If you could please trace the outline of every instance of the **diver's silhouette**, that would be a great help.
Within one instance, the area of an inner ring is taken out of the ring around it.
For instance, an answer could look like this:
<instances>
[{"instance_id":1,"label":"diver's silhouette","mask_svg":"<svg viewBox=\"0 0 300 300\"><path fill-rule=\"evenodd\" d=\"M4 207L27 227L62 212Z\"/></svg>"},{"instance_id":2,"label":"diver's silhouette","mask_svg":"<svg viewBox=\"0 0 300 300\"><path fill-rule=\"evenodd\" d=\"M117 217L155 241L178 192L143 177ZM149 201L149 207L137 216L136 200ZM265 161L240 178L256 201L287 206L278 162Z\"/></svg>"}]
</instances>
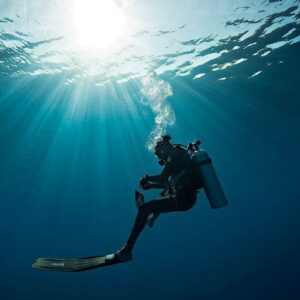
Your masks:
<instances>
[{"instance_id":1,"label":"diver's silhouette","mask_svg":"<svg viewBox=\"0 0 300 300\"><path fill-rule=\"evenodd\" d=\"M160 165L165 165L161 175L153 176L144 175L140 181L140 187L145 190L153 188L163 189L158 199L146 202L145 203L143 195L136 190L135 197L138 211L134 225L127 241L121 249L112 254L89 257L84 257L75 259L45 258L41 257L36 259L32 265L34 269L53 271L76 272L107 266L132 260L132 250L139 236L146 224L152 227L159 214L177 211L185 211L191 209L195 204L198 190L203 187L212 208L218 208L226 205L227 201L219 181L213 168L211 160L205 150L199 148L200 142L191 143L186 147L182 145L170 143L171 137L167 135L163 135L157 142L154 149L155 153L159 160Z\"/></svg>"},{"instance_id":2,"label":"diver's silhouette","mask_svg":"<svg viewBox=\"0 0 300 300\"><path fill-rule=\"evenodd\" d=\"M159 158L159 164L164 166L162 174L154 176L144 175L140 181L140 187L145 190L154 188L163 189L160 195L161 197L157 199L145 202L142 194L137 191L135 195L138 211L134 225L127 241L123 247L114 254L111 258L119 261L128 261L132 259L132 250L140 234L147 223L151 227L159 214L177 211L185 211L191 209L195 204L198 190L205 186L207 195L213 208L221 207L227 204L226 198L214 172L212 168L210 159L205 151L200 152L199 148L200 142L191 143L188 147L177 144L173 145L170 143L171 137L168 135L163 135L157 142L154 149L154 154ZM209 165L208 172L201 171L201 167Z\"/></svg>"}]
</instances>

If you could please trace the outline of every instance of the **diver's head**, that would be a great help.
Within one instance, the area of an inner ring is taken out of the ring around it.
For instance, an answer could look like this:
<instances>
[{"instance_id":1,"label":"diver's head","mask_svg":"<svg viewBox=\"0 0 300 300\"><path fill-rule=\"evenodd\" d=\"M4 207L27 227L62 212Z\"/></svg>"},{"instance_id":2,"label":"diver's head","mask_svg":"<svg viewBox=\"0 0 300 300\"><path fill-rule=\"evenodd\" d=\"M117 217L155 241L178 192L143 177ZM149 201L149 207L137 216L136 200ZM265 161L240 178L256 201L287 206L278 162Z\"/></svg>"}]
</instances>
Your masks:
<instances>
[{"instance_id":1,"label":"diver's head","mask_svg":"<svg viewBox=\"0 0 300 300\"><path fill-rule=\"evenodd\" d=\"M157 141L154 149L154 153L159 159L159 163L160 165L164 165L173 149L173 147L171 143L170 144L171 137L168 135L164 135L158 140Z\"/></svg>"}]
</instances>

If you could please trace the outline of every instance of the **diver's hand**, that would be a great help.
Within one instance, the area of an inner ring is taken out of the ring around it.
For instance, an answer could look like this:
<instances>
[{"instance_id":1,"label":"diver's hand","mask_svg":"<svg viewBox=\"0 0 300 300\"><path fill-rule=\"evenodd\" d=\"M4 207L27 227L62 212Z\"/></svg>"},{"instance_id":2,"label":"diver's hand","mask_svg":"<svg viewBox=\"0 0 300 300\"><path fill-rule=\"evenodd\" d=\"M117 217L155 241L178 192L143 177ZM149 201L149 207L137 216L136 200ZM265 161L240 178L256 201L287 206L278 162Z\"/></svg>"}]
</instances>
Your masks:
<instances>
[{"instance_id":1,"label":"diver's hand","mask_svg":"<svg viewBox=\"0 0 300 300\"><path fill-rule=\"evenodd\" d=\"M139 183L140 185L140 187L144 188L142 189L147 189L148 179L149 181L149 176L145 174L145 175L142 176Z\"/></svg>"},{"instance_id":2,"label":"diver's hand","mask_svg":"<svg viewBox=\"0 0 300 300\"><path fill-rule=\"evenodd\" d=\"M146 183L142 186L140 187L144 190L146 190L151 189L151 185L153 184L147 183Z\"/></svg>"}]
</instances>

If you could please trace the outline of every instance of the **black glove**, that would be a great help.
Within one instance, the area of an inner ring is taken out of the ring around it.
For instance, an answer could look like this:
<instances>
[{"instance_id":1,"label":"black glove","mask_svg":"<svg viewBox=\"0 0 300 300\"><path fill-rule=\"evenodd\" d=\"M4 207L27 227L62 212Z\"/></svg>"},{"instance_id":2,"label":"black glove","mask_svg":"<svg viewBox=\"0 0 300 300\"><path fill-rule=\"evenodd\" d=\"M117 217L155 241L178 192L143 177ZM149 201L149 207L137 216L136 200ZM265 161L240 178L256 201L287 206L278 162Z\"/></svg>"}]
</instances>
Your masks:
<instances>
[{"instance_id":1,"label":"black glove","mask_svg":"<svg viewBox=\"0 0 300 300\"><path fill-rule=\"evenodd\" d=\"M148 184L149 176L145 174L145 175L142 176L139 183L140 184L140 188L141 186L144 190L146 187L147 182Z\"/></svg>"}]
</instances>

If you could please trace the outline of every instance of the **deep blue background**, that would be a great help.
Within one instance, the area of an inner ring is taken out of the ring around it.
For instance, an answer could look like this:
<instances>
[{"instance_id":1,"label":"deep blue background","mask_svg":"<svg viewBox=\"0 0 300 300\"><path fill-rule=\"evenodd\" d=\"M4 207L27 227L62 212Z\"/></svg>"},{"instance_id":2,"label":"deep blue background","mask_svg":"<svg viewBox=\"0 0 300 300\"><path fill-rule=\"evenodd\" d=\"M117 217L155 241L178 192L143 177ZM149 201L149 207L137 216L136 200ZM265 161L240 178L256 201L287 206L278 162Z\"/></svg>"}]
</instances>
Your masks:
<instances>
[{"instance_id":1,"label":"deep blue background","mask_svg":"<svg viewBox=\"0 0 300 300\"><path fill-rule=\"evenodd\" d=\"M88 299L250 299L297 299L299 295L299 248L300 228L299 213L300 121L299 88L299 43L283 47L268 56L271 66L258 76L251 78L243 74L262 60L249 61L235 67L237 77L223 81L216 81L213 73L198 81L192 80L193 76L180 78L164 76L173 88L174 96L169 99L177 118L175 126L169 129L174 142L185 143L200 137L205 149L210 153L230 203L227 208L214 211L210 208L203 192L199 194L197 205L189 213L162 215L153 229L145 229L134 251L134 260L129 263L82 273L70 274L43 272L30 269L32 261L39 256L69 258L102 254L116 250L125 241L133 223L136 212L132 195L142 173L158 174L161 170L154 157L144 146L153 125L153 116L150 110L140 104L140 82L132 81L122 86L98 89L90 82L82 82L83 90L80 94L77 86L63 86L60 76L14 79L2 78L0 109L0 243L1 250L0 298L5 300ZM116 96L122 87L130 92L126 98ZM156 194L151 192L145 196L149 199Z\"/></svg>"}]
</instances>

